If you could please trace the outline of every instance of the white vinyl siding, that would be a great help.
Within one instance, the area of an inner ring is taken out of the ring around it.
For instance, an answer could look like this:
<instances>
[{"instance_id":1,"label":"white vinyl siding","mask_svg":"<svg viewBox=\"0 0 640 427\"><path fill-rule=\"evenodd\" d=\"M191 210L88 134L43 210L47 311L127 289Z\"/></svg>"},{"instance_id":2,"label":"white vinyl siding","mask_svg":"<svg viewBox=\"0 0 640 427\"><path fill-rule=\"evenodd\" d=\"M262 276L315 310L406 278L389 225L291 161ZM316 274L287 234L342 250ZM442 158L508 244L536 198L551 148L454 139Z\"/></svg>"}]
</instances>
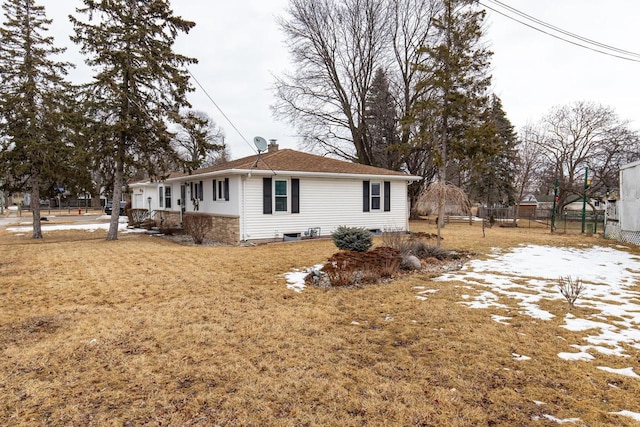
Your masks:
<instances>
[{"instance_id":1,"label":"white vinyl siding","mask_svg":"<svg viewBox=\"0 0 640 427\"><path fill-rule=\"evenodd\" d=\"M362 204L362 180L351 179L299 178L299 214L281 215L263 215L263 178L254 176L246 180L245 213L242 230L245 234L242 238L246 240L281 238L283 234L302 233L310 228L320 227L322 235L328 235L341 225L380 230L387 228L395 228L406 230L408 222L407 181L391 181L391 208L389 212L383 212L381 194L380 209L374 213L363 213ZM381 183L381 193L383 190L382 179L373 181Z\"/></svg>"}]
</instances>

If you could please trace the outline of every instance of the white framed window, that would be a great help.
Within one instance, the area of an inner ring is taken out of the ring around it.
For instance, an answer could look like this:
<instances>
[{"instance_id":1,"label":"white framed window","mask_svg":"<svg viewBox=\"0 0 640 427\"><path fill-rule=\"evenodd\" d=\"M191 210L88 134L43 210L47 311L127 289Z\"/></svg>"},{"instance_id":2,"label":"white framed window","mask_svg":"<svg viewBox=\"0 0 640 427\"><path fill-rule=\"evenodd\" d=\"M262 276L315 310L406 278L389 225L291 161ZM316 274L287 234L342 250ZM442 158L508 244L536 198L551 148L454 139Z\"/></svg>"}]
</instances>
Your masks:
<instances>
[{"instance_id":1,"label":"white framed window","mask_svg":"<svg viewBox=\"0 0 640 427\"><path fill-rule=\"evenodd\" d=\"M171 202L172 194L172 187L170 186L165 186L164 189L164 199L165 203L164 203L166 208L169 209L172 207L172 200Z\"/></svg>"},{"instance_id":2,"label":"white framed window","mask_svg":"<svg viewBox=\"0 0 640 427\"><path fill-rule=\"evenodd\" d=\"M370 192L371 196L370 202L371 200L371 210L378 210L378 212L381 208L381 183L379 182L371 182L371 190Z\"/></svg>"},{"instance_id":3,"label":"white framed window","mask_svg":"<svg viewBox=\"0 0 640 427\"><path fill-rule=\"evenodd\" d=\"M213 201L230 201L230 183L229 178L224 178L222 179L215 179L212 181L213 193Z\"/></svg>"},{"instance_id":4,"label":"white framed window","mask_svg":"<svg viewBox=\"0 0 640 427\"><path fill-rule=\"evenodd\" d=\"M288 212L288 181L275 179L274 182L274 200L275 212Z\"/></svg>"},{"instance_id":5,"label":"white framed window","mask_svg":"<svg viewBox=\"0 0 640 427\"><path fill-rule=\"evenodd\" d=\"M276 213L284 213L299 214L301 201L301 186L299 178L284 179L276 179L266 176L263 180L263 214L268 215Z\"/></svg>"}]
</instances>

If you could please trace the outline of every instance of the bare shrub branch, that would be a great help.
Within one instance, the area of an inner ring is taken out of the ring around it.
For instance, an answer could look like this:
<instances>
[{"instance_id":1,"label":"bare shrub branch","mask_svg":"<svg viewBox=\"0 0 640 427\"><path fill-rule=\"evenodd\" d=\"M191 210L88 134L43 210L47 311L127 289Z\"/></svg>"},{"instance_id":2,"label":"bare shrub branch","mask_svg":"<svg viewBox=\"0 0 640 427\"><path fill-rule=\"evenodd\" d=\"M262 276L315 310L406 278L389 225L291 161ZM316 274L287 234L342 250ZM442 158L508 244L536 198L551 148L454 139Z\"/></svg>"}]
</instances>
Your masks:
<instances>
[{"instance_id":1,"label":"bare shrub branch","mask_svg":"<svg viewBox=\"0 0 640 427\"><path fill-rule=\"evenodd\" d=\"M127 210L128 221L128 225L135 227L140 227L145 220L149 217L149 209L132 209Z\"/></svg>"},{"instance_id":2,"label":"bare shrub branch","mask_svg":"<svg viewBox=\"0 0 640 427\"><path fill-rule=\"evenodd\" d=\"M585 290L585 287L582 279L578 278L574 280L571 276L565 277L559 277L557 286L560 292L569 303L570 307L574 307L576 300L582 295Z\"/></svg>"},{"instance_id":3,"label":"bare shrub branch","mask_svg":"<svg viewBox=\"0 0 640 427\"><path fill-rule=\"evenodd\" d=\"M184 216L183 222L183 226L186 233L191 236L195 244L201 244L206 236L212 228L212 220L211 216L204 214L189 213Z\"/></svg>"}]
</instances>

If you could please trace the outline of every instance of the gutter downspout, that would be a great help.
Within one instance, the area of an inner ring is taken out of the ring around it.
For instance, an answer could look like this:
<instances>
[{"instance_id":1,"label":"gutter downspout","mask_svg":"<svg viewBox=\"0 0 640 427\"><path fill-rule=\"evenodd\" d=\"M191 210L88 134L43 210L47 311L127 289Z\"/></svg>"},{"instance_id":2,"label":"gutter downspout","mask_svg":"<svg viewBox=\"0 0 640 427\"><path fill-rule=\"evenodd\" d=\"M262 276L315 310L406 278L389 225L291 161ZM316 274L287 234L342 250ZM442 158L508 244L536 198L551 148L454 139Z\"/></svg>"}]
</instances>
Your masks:
<instances>
[{"instance_id":1,"label":"gutter downspout","mask_svg":"<svg viewBox=\"0 0 640 427\"><path fill-rule=\"evenodd\" d=\"M240 218L241 240L246 242L246 217L245 219L246 213L246 181L250 175L248 174L245 176L241 176L241 184L242 182L241 189L242 194L241 201L241 205L240 209L241 213Z\"/></svg>"}]
</instances>

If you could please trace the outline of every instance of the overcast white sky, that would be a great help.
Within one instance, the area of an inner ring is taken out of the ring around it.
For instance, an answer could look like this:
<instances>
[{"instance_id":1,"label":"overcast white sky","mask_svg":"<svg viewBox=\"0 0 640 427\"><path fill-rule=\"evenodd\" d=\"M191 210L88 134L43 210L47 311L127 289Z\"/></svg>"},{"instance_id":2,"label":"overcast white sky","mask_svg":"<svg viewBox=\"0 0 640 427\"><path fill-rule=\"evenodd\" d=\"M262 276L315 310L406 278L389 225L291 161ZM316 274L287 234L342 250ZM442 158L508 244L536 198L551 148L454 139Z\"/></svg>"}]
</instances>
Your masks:
<instances>
[{"instance_id":1,"label":"overcast white sky","mask_svg":"<svg viewBox=\"0 0 640 427\"><path fill-rule=\"evenodd\" d=\"M199 59L199 63L190 69L215 101L251 144L254 136L278 139L281 147L298 148L293 129L272 117L269 107L274 101L272 92L273 76L291 68L283 37L275 21L276 16L284 15L287 0L236 0L227 2L206 0L171 0L175 13L198 24L190 34L179 39L176 51ZM613 108L622 119L630 120L634 129L640 128L640 62L625 61L571 45L531 29L489 10L485 38L494 54L492 61L493 90L502 100L505 111L516 128L538 120L554 106L563 105L582 100L597 102ZM501 0L512 7L561 28L599 42L639 53L640 27L637 22L640 15L640 2L631 0ZM50 30L58 45L68 45L67 61L83 62L77 48L68 39L72 29L66 17L82 4L80 0L38 0L46 8L48 17L54 20ZM194 108L207 112L225 131L232 158L253 154L251 146L244 142L201 90L189 96ZM91 75L80 66L71 75L76 82L86 81ZM487 6L495 6L488 0Z\"/></svg>"}]
</instances>

